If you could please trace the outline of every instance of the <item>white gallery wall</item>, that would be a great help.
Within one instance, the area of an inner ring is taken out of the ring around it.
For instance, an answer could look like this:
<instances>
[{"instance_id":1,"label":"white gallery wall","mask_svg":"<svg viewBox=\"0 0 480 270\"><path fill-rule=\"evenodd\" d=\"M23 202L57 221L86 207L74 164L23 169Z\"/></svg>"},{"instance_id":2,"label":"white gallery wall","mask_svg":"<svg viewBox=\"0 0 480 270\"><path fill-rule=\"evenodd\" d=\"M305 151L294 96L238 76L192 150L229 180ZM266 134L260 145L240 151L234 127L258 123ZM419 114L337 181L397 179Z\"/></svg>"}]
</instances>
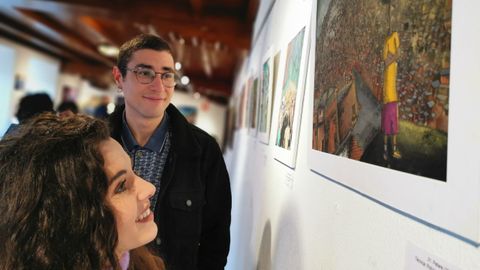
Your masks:
<instances>
[{"instance_id":1,"label":"white gallery wall","mask_svg":"<svg viewBox=\"0 0 480 270\"><path fill-rule=\"evenodd\" d=\"M60 61L50 56L18 44L0 37L0 45L2 49L1 62L3 66L1 72L2 80L0 81L1 101L0 135L1 137L6 130L5 126L8 127L17 109L17 105L20 100L25 94L43 92L48 93L54 102L57 98L57 85L60 67ZM15 75L21 83L19 88L15 90Z\"/></svg>"},{"instance_id":2,"label":"white gallery wall","mask_svg":"<svg viewBox=\"0 0 480 270\"><path fill-rule=\"evenodd\" d=\"M464 181L465 186L455 186L445 199L453 205L447 206L438 205L434 199L426 201L412 189L413 196L399 196L410 204L404 209L405 204L391 205L386 198L376 197L347 181L343 182L345 177L368 186L372 182L368 179L378 177L376 171L386 169L349 160L337 162L338 157L323 155L329 166L315 168L321 172L337 171L336 178L324 177L311 170L312 118L315 52L310 50L301 117L295 166L291 169L275 159L277 155L273 142L275 137L272 130L269 144L264 144L246 127L235 130L233 147L226 152L225 158L230 175L233 199L231 234L232 240L227 270L272 269L346 269L456 269L471 270L480 269L479 230L480 162L476 156L480 147L480 129L478 125L479 106L475 104L479 97L480 89L477 79L480 72L480 18L477 13L480 9L480 2L472 0L454 1L452 18L451 109L452 116L449 126L449 144L463 150L465 159L454 149L449 149L447 184ZM276 38L288 40L292 37L285 37L291 16L295 17L293 5L308 5L309 0L297 1L261 1L255 28L257 37L252 50L235 83L235 97L239 98L244 85L253 69L259 70L265 49L271 46ZM415 215L409 207L417 201L421 205L426 204L432 211ZM442 189L436 186L425 191L426 198L433 197ZM355 166L367 166L374 169L359 173ZM429 216L442 211L443 220ZM380 178L387 189L390 178ZM472 216L456 218L467 210ZM468 199L462 198L462 188L473 189L464 193ZM278 45L274 45L274 53L286 46ZM463 164L463 172L457 171L458 164ZM392 190L392 194L406 192L401 190ZM279 109L274 107L272 119ZM274 119L272 126L273 131L277 124Z\"/></svg>"},{"instance_id":3,"label":"white gallery wall","mask_svg":"<svg viewBox=\"0 0 480 270\"><path fill-rule=\"evenodd\" d=\"M0 65L0 130L0 137L4 134L10 124L11 118L11 106L10 101L12 97L12 91L14 87L14 78L15 56L15 50L10 47L0 43L0 59L2 59L2 65Z\"/></svg>"}]
</instances>

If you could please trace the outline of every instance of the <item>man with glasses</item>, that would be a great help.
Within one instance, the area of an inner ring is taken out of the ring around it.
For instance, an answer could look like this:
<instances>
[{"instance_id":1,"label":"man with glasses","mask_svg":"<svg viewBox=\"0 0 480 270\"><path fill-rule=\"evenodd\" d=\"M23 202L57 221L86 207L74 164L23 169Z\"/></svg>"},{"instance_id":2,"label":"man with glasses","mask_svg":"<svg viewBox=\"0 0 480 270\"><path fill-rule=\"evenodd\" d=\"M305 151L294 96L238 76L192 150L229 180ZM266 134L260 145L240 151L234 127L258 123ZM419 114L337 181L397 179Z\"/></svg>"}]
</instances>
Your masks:
<instances>
[{"instance_id":1,"label":"man with glasses","mask_svg":"<svg viewBox=\"0 0 480 270\"><path fill-rule=\"evenodd\" d=\"M229 249L230 238L229 234L231 203L231 196L229 178L219 146L212 137L200 129L188 123L175 106L170 103L176 83L176 77L172 52L167 42L157 36L142 34L123 44L120 49L117 64L113 69L113 75L118 88L124 93L125 105L118 107L109 119L112 130L112 137L119 141L130 156L135 173L155 185L156 191L150 202L150 206L143 206L139 213L143 212L146 207L150 207L154 214L154 219L159 229L157 237L150 245L155 253L163 257L169 270L216 269L224 269ZM141 234L142 223L138 221L136 230Z\"/></svg>"}]
</instances>

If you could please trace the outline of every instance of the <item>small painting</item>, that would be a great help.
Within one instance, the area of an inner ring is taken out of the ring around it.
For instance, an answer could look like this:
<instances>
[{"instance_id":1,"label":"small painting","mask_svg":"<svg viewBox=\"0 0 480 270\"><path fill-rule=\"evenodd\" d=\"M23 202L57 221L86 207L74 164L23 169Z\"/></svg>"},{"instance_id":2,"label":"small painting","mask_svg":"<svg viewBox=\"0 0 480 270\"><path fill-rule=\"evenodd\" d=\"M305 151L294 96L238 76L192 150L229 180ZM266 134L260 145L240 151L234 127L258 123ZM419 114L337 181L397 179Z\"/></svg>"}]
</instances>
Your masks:
<instances>
[{"instance_id":1,"label":"small painting","mask_svg":"<svg viewBox=\"0 0 480 270\"><path fill-rule=\"evenodd\" d=\"M292 140L294 129L293 131L295 116L295 110L300 74L300 69L305 31L305 26L292 40L289 44L286 53L286 60L284 78L282 87L281 98L278 121L278 127L276 133L276 138L275 145L287 150L291 149Z\"/></svg>"},{"instance_id":2,"label":"small painting","mask_svg":"<svg viewBox=\"0 0 480 270\"><path fill-rule=\"evenodd\" d=\"M274 71L273 64L273 60L271 54L271 50L269 49L266 54L265 59L262 65L262 71L260 91L259 92L260 94L258 110L259 110L258 115L258 136L261 142L268 144L269 142L271 119L272 110L273 84L273 75Z\"/></svg>"}]
</instances>

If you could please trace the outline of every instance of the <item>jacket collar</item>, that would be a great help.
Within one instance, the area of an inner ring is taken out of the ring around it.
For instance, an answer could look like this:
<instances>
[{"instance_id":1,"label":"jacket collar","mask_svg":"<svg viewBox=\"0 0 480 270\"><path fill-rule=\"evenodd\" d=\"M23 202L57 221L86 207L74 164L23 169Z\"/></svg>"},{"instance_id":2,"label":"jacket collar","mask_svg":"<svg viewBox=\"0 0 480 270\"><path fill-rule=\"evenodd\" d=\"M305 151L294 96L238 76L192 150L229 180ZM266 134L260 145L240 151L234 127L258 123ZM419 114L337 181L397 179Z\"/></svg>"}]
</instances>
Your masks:
<instances>
[{"instance_id":1,"label":"jacket collar","mask_svg":"<svg viewBox=\"0 0 480 270\"><path fill-rule=\"evenodd\" d=\"M169 118L168 113L165 113L163 118L160 124L156 128L151 136L143 147L152 151L157 152L161 152L162 147L165 139L167 135L169 124ZM134 149L140 148L140 146L134 137L127 123L125 112L122 115L122 126L121 137L125 148L131 153Z\"/></svg>"},{"instance_id":2,"label":"jacket collar","mask_svg":"<svg viewBox=\"0 0 480 270\"><path fill-rule=\"evenodd\" d=\"M197 138L194 134L196 127L188 122L186 119L174 105L170 104L166 110L170 117L170 123L172 130L172 148L180 155L201 155L201 147L200 143Z\"/></svg>"},{"instance_id":3,"label":"jacket collar","mask_svg":"<svg viewBox=\"0 0 480 270\"><path fill-rule=\"evenodd\" d=\"M171 140L172 140L171 150L179 156L195 156L201 154L201 145L197 138L194 134L196 127L189 123L176 107L172 103L167 107L166 111L169 116L169 122L172 134ZM109 120L111 131L111 136L117 141L121 142L122 122L122 116L125 109L125 105L121 105L110 115Z\"/></svg>"}]
</instances>

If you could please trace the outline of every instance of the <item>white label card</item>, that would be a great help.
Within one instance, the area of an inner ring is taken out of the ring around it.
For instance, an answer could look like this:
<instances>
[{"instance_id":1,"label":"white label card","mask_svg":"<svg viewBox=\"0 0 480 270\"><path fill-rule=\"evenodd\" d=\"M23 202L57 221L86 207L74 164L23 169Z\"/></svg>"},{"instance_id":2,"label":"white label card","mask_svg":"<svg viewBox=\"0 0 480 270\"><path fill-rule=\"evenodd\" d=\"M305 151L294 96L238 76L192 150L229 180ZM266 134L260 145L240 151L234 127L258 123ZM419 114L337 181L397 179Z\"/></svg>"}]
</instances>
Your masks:
<instances>
[{"instance_id":1,"label":"white label card","mask_svg":"<svg viewBox=\"0 0 480 270\"><path fill-rule=\"evenodd\" d=\"M406 257L405 270L462 270L459 268L453 266L439 258L416 246L410 243L407 246Z\"/></svg>"}]
</instances>

